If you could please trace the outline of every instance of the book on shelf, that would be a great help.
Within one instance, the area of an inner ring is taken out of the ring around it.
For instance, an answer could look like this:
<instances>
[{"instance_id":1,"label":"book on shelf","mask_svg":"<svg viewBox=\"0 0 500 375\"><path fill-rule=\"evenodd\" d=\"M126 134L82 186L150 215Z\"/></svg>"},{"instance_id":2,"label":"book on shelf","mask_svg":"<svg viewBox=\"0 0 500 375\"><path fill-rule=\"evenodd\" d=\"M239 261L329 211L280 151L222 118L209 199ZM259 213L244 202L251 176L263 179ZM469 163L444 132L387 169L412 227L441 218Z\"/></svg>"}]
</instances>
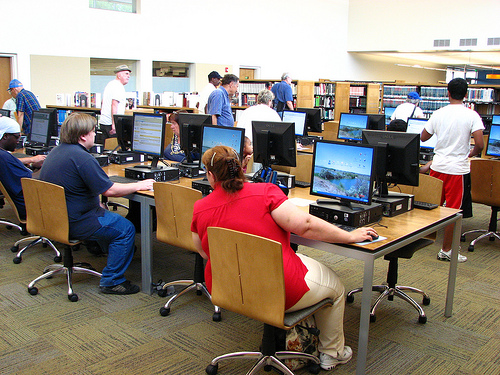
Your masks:
<instances>
[{"instance_id":1,"label":"book on shelf","mask_svg":"<svg viewBox=\"0 0 500 375\"><path fill-rule=\"evenodd\" d=\"M350 86L350 96L364 96L365 94L365 87L363 86Z\"/></svg>"},{"instance_id":2,"label":"book on shelf","mask_svg":"<svg viewBox=\"0 0 500 375\"><path fill-rule=\"evenodd\" d=\"M126 92L126 108L127 110L131 110L136 109L138 104L139 104L139 95L138 91L135 91L131 92Z\"/></svg>"}]
</instances>

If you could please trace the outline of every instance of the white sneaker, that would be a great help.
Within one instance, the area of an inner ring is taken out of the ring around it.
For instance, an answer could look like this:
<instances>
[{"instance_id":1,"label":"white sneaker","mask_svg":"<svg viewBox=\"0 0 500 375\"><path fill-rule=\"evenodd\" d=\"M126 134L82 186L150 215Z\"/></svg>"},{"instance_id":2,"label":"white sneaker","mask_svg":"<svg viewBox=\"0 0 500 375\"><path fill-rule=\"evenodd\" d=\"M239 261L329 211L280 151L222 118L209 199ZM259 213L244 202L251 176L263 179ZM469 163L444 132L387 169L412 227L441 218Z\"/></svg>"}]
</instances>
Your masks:
<instances>
[{"instance_id":1,"label":"white sneaker","mask_svg":"<svg viewBox=\"0 0 500 375\"><path fill-rule=\"evenodd\" d=\"M451 261L451 250L447 252L446 252L441 249L438 253L437 256L437 258L438 260ZM467 257L460 254L460 252L459 251L458 258L458 262L460 263L465 262L467 261Z\"/></svg>"},{"instance_id":2,"label":"white sneaker","mask_svg":"<svg viewBox=\"0 0 500 375\"><path fill-rule=\"evenodd\" d=\"M335 358L325 353L320 353L319 357L320 361L320 367L324 370L330 370L334 368L340 364L344 364L351 360L353 354L352 349L348 346L344 346L344 351Z\"/></svg>"}]
</instances>

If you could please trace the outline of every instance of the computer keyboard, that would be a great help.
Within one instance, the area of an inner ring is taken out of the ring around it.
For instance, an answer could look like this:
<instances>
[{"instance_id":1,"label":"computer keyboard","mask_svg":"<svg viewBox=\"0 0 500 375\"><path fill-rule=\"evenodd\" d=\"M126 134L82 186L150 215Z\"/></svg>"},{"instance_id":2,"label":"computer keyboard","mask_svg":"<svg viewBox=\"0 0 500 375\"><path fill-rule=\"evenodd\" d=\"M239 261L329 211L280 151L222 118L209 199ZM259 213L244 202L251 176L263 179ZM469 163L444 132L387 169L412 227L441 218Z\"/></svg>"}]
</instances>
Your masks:
<instances>
[{"instance_id":1,"label":"computer keyboard","mask_svg":"<svg viewBox=\"0 0 500 375\"><path fill-rule=\"evenodd\" d=\"M303 181L299 181L295 180L295 187L305 188L310 187L310 183Z\"/></svg>"},{"instance_id":2,"label":"computer keyboard","mask_svg":"<svg viewBox=\"0 0 500 375\"><path fill-rule=\"evenodd\" d=\"M351 232L357 229L356 227L340 224L333 224L335 225L339 228L348 232Z\"/></svg>"},{"instance_id":3,"label":"computer keyboard","mask_svg":"<svg viewBox=\"0 0 500 375\"><path fill-rule=\"evenodd\" d=\"M437 208L440 205L427 202L418 201L414 201L414 208L429 210Z\"/></svg>"},{"instance_id":4,"label":"computer keyboard","mask_svg":"<svg viewBox=\"0 0 500 375\"><path fill-rule=\"evenodd\" d=\"M112 182L119 183L134 183L139 181L137 180L121 176L113 175L114 176L109 176L109 178Z\"/></svg>"}]
</instances>

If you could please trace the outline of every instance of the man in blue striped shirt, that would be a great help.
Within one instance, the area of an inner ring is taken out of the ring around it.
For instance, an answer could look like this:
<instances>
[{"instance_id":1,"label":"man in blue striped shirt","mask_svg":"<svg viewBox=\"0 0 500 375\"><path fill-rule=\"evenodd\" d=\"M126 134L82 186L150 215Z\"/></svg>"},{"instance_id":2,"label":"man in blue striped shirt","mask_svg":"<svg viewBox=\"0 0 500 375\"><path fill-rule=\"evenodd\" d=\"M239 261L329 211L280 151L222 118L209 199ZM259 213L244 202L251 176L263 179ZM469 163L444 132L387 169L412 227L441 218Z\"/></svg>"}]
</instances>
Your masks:
<instances>
[{"instance_id":1,"label":"man in blue striped shirt","mask_svg":"<svg viewBox=\"0 0 500 375\"><path fill-rule=\"evenodd\" d=\"M39 102L33 93L23 88L23 84L17 79L13 79L9 84L9 88L8 90L11 94L16 100L17 106L17 112L18 122L21 127L23 134L30 134L31 128L32 119L32 115L33 111L41 109L41 107Z\"/></svg>"},{"instance_id":2,"label":"man in blue striped shirt","mask_svg":"<svg viewBox=\"0 0 500 375\"><path fill-rule=\"evenodd\" d=\"M221 126L234 127L234 119L231 107L231 99L237 92L239 85L239 78L233 74L226 74L222 79L220 87L212 92L209 97L207 107L208 114L212 115L212 124Z\"/></svg>"}]
</instances>

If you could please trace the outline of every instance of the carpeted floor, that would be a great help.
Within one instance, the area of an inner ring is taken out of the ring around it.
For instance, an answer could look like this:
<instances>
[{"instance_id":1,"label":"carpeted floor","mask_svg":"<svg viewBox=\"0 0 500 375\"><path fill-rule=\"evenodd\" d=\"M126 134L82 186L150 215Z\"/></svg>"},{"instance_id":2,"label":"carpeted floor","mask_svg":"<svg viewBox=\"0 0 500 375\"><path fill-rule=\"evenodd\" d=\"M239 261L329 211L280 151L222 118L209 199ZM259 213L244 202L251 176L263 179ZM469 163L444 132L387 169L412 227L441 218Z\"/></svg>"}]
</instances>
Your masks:
<instances>
[{"instance_id":1,"label":"carpeted floor","mask_svg":"<svg viewBox=\"0 0 500 375\"><path fill-rule=\"evenodd\" d=\"M74 289L81 299L74 304L67 300L65 278L59 277L39 282L39 295L33 297L26 291L29 281L39 275L46 265L53 263L53 253L47 248L38 247L26 253L21 264L14 264L10 247L21 235L2 226L0 232L0 374L138 374L201 375L212 357L228 352L258 349L262 324L226 311L221 322L212 322L213 307L206 298L190 293L175 303L168 318L160 316L159 309L167 300L156 295L109 296L98 292L98 278L83 275L74 276ZM416 286L430 293L431 304L424 307L429 319L426 325L418 324L416 311L404 301L383 302L377 312L377 320L370 325L369 350L367 374L457 374L500 375L500 243L485 241L479 242L474 253L466 253L467 244L463 246L469 261L459 266L453 316L444 318L444 301L449 263L436 261L437 244L418 251L411 260L400 260L399 284ZM192 277L194 255L154 241L154 279L169 280ZM341 276L347 290L361 286L363 269L361 262L301 247L303 252L331 266ZM354 349L353 361L330 372L337 374L355 374L359 321L360 297L346 306L344 326L347 344ZM475 217L464 221L464 228L487 227L490 212L487 207L475 206ZM243 361L230 361L220 366L219 374L237 375L246 373L250 363ZM101 270L107 259L91 255L83 248L75 254L76 261L89 261L97 270ZM137 252L126 276L134 282L140 284L140 254ZM375 281L384 282L388 263L381 259L376 262ZM7 204L0 212L0 216L14 219L10 208ZM295 374L307 374L304 369Z\"/></svg>"}]
</instances>

